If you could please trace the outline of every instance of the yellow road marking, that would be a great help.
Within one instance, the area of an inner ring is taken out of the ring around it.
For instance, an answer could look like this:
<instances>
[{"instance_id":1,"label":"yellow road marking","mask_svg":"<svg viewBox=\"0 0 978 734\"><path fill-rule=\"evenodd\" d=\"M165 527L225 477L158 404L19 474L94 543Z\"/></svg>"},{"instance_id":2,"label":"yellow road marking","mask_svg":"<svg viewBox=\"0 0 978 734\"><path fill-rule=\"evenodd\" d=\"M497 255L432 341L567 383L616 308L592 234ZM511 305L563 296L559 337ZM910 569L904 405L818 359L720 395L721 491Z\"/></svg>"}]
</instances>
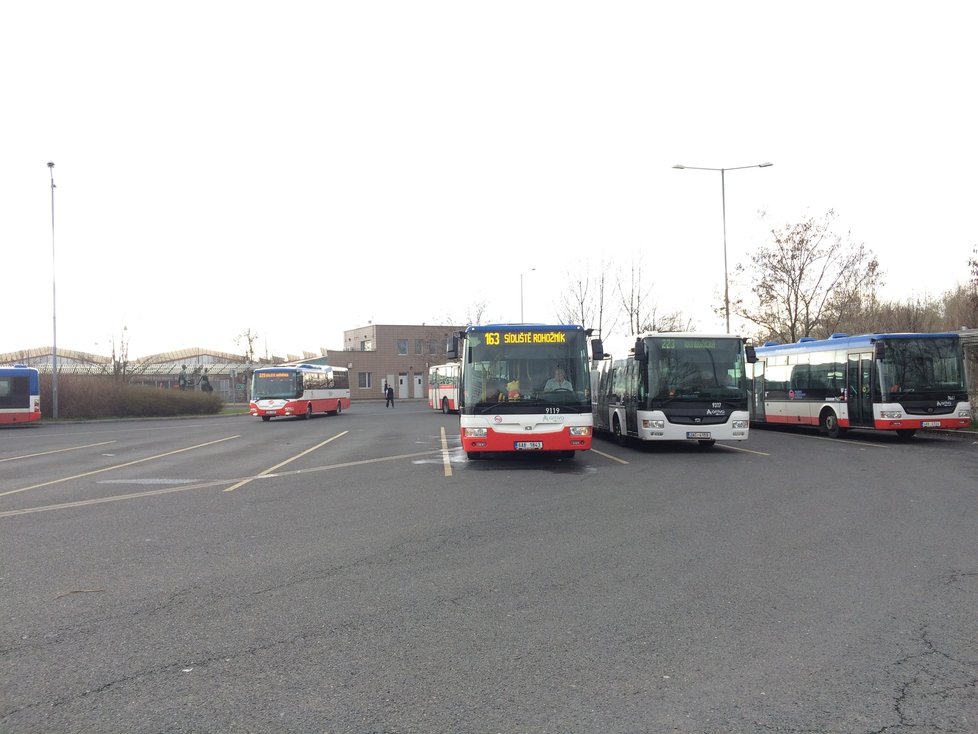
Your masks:
<instances>
[{"instance_id":1,"label":"yellow road marking","mask_svg":"<svg viewBox=\"0 0 978 734\"><path fill-rule=\"evenodd\" d=\"M416 458L422 456L429 456L437 452L429 450L421 452L347 462L336 464L304 469L293 470L276 474L265 473L249 478L217 479L190 485L163 488L138 492L42 506L4 511L0 511L0 518L64 509L69 509L112 502L144 498L218 486L231 482L242 483L260 478L264 479L317 472L395 460Z\"/></svg>"},{"instance_id":2,"label":"yellow road marking","mask_svg":"<svg viewBox=\"0 0 978 734\"><path fill-rule=\"evenodd\" d=\"M271 473L280 467L285 465L347 434L348 430L340 433L280 463L268 469L253 477L241 481L223 490L225 492L231 492L256 479Z\"/></svg>"},{"instance_id":3,"label":"yellow road marking","mask_svg":"<svg viewBox=\"0 0 978 734\"><path fill-rule=\"evenodd\" d=\"M236 435L172 451L157 455L131 461L71 476L53 480L1 493L0 497L6 496L63 482L126 467L195 449L212 445L240 437Z\"/></svg>"},{"instance_id":4,"label":"yellow road marking","mask_svg":"<svg viewBox=\"0 0 978 734\"><path fill-rule=\"evenodd\" d=\"M452 477L452 471L446 433L443 425L440 429L441 435L441 440L444 471L444 476L448 477Z\"/></svg>"},{"instance_id":5,"label":"yellow road marking","mask_svg":"<svg viewBox=\"0 0 978 734\"><path fill-rule=\"evenodd\" d=\"M606 458L619 463L627 465L631 462L627 461L601 451L593 448L593 445L589 452L595 453Z\"/></svg>"},{"instance_id":6,"label":"yellow road marking","mask_svg":"<svg viewBox=\"0 0 978 734\"><path fill-rule=\"evenodd\" d=\"M106 441L90 444L53 450L18 456L11 457L0 459L0 463L13 460L30 458L63 452L77 450L99 446L117 442L114 440L110 441Z\"/></svg>"}]
</instances>

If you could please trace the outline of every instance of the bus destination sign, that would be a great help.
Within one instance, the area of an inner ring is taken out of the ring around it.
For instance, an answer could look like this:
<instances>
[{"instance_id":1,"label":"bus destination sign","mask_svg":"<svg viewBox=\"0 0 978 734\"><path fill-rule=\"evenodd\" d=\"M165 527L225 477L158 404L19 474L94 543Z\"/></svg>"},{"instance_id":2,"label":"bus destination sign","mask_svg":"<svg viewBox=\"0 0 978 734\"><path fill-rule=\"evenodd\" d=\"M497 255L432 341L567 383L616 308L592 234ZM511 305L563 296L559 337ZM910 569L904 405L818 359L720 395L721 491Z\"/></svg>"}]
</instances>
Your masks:
<instances>
[{"instance_id":1,"label":"bus destination sign","mask_svg":"<svg viewBox=\"0 0 978 734\"><path fill-rule=\"evenodd\" d=\"M528 331L521 331L517 332L487 332L485 338L487 346L498 346L502 344L564 344L567 340L567 332L551 331L542 332Z\"/></svg>"}]
</instances>

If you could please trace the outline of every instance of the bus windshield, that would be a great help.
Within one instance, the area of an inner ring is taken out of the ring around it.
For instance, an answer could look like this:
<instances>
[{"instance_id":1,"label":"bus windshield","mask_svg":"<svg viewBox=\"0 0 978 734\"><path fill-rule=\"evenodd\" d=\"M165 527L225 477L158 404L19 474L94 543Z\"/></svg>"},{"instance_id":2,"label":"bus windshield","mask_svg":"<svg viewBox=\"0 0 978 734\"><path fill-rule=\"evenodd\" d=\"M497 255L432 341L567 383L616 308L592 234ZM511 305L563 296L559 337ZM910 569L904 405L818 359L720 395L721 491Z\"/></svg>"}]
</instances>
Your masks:
<instances>
[{"instance_id":1,"label":"bus windshield","mask_svg":"<svg viewBox=\"0 0 978 734\"><path fill-rule=\"evenodd\" d=\"M887 339L883 341L883 357L881 361L881 381L883 391L892 393L965 392L964 366L957 340L953 338L911 339Z\"/></svg>"},{"instance_id":2,"label":"bus windshield","mask_svg":"<svg viewBox=\"0 0 978 734\"><path fill-rule=\"evenodd\" d=\"M253 400L266 399L288 399L297 397L296 375L295 371L283 370L281 371L255 372L253 383Z\"/></svg>"},{"instance_id":3,"label":"bus windshield","mask_svg":"<svg viewBox=\"0 0 978 734\"><path fill-rule=\"evenodd\" d=\"M743 358L742 343L739 338L726 339L714 337L676 339L668 337L649 337L645 339L648 358L648 378L652 399L727 399L741 396L746 389Z\"/></svg>"},{"instance_id":4,"label":"bus windshield","mask_svg":"<svg viewBox=\"0 0 978 734\"><path fill-rule=\"evenodd\" d=\"M539 335L529 331L515 331L502 334L491 332L470 335L468 347L464 387L464 403L470 407L511 401L526 405L534 402L579 407L586 403L585 409L590 412L590 384L586 338L583 332L555 332L549 335Z\"/></svg>"}]
</instances>

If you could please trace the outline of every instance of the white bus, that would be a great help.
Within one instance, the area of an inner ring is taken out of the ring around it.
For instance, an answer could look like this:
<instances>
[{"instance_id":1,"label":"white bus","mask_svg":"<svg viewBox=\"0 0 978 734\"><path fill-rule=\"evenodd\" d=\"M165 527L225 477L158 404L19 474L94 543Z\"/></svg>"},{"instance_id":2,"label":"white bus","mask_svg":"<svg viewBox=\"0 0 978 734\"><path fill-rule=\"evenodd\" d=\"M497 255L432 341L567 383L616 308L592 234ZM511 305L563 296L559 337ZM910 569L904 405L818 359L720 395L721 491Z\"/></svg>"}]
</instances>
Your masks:
<instances>
[{"instance_id":1,"label":"white bus","mask_svg":"<svg viewBox=\"0 0 978 734\"><path fill-rule=\"evenodd\" d=\"M519 452L542 452L563 458L573 458L576 452L591 449L592 427L588 343L590 332L576 325L510 324L469 326L455 338L448 351L450 358L460 357L460 433L462 446L471 460L484 458L492 454Z\"/></svg>"},{"instance_id":2,"label":"white bus","mask_svg":"<svg viewBox=\"0 0 978 734\"><path fill-rule=\"evenodd\" d=\"M267 422L273 417L296 417L309 418L315 413L339 414L350 406L351 391L347 368L324 365L303 364L286 366L256 368L252 380L252 393L249 412Z\"/></svg>"},{"instance_id":3,"label":"white bus","mask_svg":"<svg viewBox=\"0 0 978 734\"><path fill-rule=\"evenodd\" d=\"M834 438L851 428L895 431L900 438L911 438L917 430L929 428L960 429L970 427L972 419L965 377L963 346L957 332L941 333L881 333L852 336L840 333L821 340L805 337L795 343L784 344L768 343L756 349L758 362L754 365L751 415L753 423L818 427L822 433Z\"/></svg>"},{"instance_id":4,"label":"white bus","mask_svg":"<svg viewBox=\"0 0 978 734\"><path fill-rule=\"evenodd\" d=\"M429 407L434 410L438 410L446 414L458 411L460 364L456 361L451 361L445 364L431 365L428 371L428 397Z\"/></svg>"},{"instance_id":5,"label":"white bus","mask_svg":"<svg viewBox=\"0 0 978 734\"><path fill-rule=\"evenodd\" d=\"M595 360L592 371L592 404L595 431L610 434L623 446L632 438L639 441L695 441L704 446L711 446L717 441L746 441L749 434L748 384L744 365L754 360L754 350L738 335L679 332L674 333L648 333L635 337L634 346L627 356L608 355Z\"/></svg>"}]
</instances>

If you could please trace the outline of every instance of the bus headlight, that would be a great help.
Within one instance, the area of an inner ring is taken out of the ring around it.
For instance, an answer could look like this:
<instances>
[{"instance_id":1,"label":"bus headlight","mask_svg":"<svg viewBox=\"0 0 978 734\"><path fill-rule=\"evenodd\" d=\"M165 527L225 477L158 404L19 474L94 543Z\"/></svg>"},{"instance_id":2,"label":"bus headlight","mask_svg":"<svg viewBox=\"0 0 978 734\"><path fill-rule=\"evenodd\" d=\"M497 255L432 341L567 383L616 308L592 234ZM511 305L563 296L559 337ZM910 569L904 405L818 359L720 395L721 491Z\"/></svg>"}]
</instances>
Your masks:
<instances>
[{"instance_id":1,"label":"bus headlight","mask_svg":"<svg viewBox=\"0 0 978 734\"><path fill-rule=\"evenodd\" d=\"M569 432L571 436L586 436L590 435L591 431L590 427L586 426L570 426Z\"/></svg>"},{"instance_id":2,"label":"bus headlight","mask_svg":"<svg viewBox=\"0 0 978 734\"><path fill-rule=\"evenodd\" d=\"M888 419L900 419L903 417L901 411L881 411L881 418Z\"/></svg>"},{"instance_id":3,"label":"bus headlight","mask_svg":"<svg viewBox=\"0 0 978 734\"><path fill-rule=\"evenodd\" d=\"M665 420L643 420L642 425L644 429L650 429L648 430L656 429L660 430L664 428Z\"/></svg>"},{"instance_id":4,"label":"bus headlight","mask_svg":"<svg viewBox=\"0 0 978 734\"><path fill-rule=\"evenodd\" d=\"M970 418L972 414L968 411L963 410L958 412L958 417L961 418Z\"/></svg>"},{"instance_id":5,"label":"bus headlight","mask_svg":"<svg viewBox=\"0 0 978 734\"><path fill-rule=\"evenodd\" d=\"M733 420L732 423L732 428L736 430L740 429L740 430L749 428L749 420Z\"/></svg>"},{"instance_id":6,"label":"bus headlight","mask_svg":"<svg viewBox=\"0 0 978 734\"><path fill-rule=\"evenodd\" d=\"M487 428L464 428L464 434L466 438L485 438L487 435Z\"/></svg>"}]
</instances>

